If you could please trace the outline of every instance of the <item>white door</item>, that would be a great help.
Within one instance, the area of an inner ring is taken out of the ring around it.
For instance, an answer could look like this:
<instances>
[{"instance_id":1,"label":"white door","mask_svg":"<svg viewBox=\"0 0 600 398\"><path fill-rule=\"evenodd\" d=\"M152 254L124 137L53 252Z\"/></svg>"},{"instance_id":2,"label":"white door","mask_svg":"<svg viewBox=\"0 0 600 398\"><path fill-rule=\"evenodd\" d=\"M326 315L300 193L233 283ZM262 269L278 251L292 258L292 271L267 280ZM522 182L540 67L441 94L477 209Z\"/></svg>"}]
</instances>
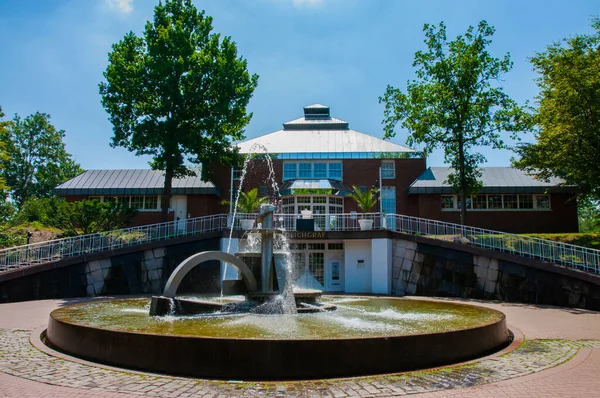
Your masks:
<instances>
[{"instance_id":1,"label":"white door","mask_svg":"<svg viewBox=\"0 0 600 398\"><path fill-rule=\"evenodd\" d=\"M174 214L174 221L176 221L176 230L179 232L184 232L186 228L187 210L187 196L183 195L177 195L172 197L172 207Z\"/></svg>"},{"instance_id":2,"label":"white door","mask_svg":"<svg viewBox=\"0 0 600 398\"><path fill-rule=\"evenodd\" d=\"M326 282L327 290L332 292L343 291L343 273L344 261L343 254L332 254L330 251L327 267L327 284Z\"/></svg>"}]
</instances>

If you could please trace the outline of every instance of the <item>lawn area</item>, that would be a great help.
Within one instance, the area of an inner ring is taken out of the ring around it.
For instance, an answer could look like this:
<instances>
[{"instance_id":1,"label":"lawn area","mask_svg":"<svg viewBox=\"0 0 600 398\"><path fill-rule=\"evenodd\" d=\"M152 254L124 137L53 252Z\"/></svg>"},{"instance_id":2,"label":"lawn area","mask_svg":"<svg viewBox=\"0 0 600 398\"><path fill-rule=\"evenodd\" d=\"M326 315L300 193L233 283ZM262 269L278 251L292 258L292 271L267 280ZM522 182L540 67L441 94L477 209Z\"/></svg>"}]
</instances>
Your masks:
<instances>
[{"instance_id":1,"label":"lawn area","mask_svg":"<svg viewBox=\"0 0 600 398\"><path fill-rule=\"evenodd\" d=\"M45 226L37 222L31 222L16 226L3 228L0 228L0 249L28 244L27 243L28 232L30 234L29 243L35 243L55 239L63 236L63 231L56 228Z\"/></svg>"},{"instance_id":2,"label":"lawn area","mask_svg":"<svg viewBox=\"0 0 600 398\"><path fill-rule=\"evenodd\" d=\"M590 248L600 250L600 233L563 233L561 234L527 234L526 236L536 237L537 238L551 240L564 243L587 247Z\"/></svg>"}]
</instances>

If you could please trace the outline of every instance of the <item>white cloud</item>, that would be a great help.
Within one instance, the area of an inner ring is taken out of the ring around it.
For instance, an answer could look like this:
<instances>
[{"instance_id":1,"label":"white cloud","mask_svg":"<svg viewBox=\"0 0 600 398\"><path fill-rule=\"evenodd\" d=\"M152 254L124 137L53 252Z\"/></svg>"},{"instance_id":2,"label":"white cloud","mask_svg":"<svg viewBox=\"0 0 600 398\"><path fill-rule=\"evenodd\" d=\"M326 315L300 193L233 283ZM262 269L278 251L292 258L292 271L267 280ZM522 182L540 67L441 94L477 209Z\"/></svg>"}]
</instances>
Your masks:
<instances>
[{"instance_id":1,"label":"white cloud","mask_svg":"<svg viewBox=\"0 0 600 398\"><path fill-rule=\"evenodd\" d=\"M133 10L133 1L135 0L104 0L107 5L108 5L109 9L120 12L126 14L130 14Z\"/></svg>"},{"instance_id":2,"label":"white cloud","mask_svg":"<svg viewBox=\"0 0 600 398\"><path fill-rule=\"evenodd\" d=\"M294 6L298 7L311 6L317 6L325 2L323 1L325 0L293 0L293 2Z\"/></svg>"}]
</instances>

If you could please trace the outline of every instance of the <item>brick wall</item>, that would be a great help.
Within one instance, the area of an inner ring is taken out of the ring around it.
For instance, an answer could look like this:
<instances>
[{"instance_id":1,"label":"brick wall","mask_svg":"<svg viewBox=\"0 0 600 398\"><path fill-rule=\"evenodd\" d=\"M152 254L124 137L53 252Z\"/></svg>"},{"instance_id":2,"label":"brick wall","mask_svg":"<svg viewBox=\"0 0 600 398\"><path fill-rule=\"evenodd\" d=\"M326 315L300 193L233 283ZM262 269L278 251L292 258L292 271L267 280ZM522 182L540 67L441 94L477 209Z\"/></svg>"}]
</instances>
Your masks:
<instances>
[{"instance_id":1,"label":"brick wall","mask_svg":"<svg viewBox=\"0 0 600 398\"><path fill-rule=\"evenodd\" d=\"M577 204L573 194L555 193L551 195L551 211L531 211L521 210L517 211L499 210L488 211L484 210L470 211L467 217L467 225L506 232L519 233L545 233L578 232ZM415 216L419 217L439 220L454 223L460 223L460 211L442 211L440 194L421 194L419 195L410 195L410 200L417 209Z\"/></svg>"},{"instance_id":2,"label":"brick wall","mask_svg":"<svg viewBox=\"0 0 600 398\"><path fill-rule=\"evenodd\" d=\"M413 215L417 208L408 199L408 189L410 185L426 168L426 159L394 159L395 165L395 179L383 179L382 186L394 186L396 189L396 208L398 214L406 214ZM379 170L382 160L380 159L348 159L343 161L343 173L344 183L350 186L354 185L367 187L367 189L374 187L379 188ZM355 202L350 199L345 200L344 211L346 212L358 210ZM380 211L377 208L372 211Z\"/></svg>"}]
</instances>

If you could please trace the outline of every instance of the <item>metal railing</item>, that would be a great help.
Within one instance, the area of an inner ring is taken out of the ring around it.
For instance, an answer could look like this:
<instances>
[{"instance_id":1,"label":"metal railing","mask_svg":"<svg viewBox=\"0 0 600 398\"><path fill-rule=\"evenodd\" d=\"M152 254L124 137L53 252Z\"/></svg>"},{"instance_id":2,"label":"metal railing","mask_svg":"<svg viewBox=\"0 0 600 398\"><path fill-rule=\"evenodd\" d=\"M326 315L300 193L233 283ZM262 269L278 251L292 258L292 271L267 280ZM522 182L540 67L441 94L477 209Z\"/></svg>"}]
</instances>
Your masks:
<instances>
[{"instance_id":1,"label":"metal railing","mask_svg":"<svg viewBox=\"0 0 600 398\"><path fill-rule=\"evenodd\" d=\"M411 234L420 235L484 248L551 262L594 273L600 274L600 250L593 249L529 236L507 233L491 230L402 215L385 215L384 227L389 230Z\"/></svg>"},{"instance_id":2,"label":"metal railing","mask_svg":"<svg viewBox=\"0 0 600 398\"><path fill-rule=\"evenodd\" d=\"M146 243L202 233L222 230L227 227L227 215L220 214L195 218L129 228L99 233L83 235L37 243L0 250L0 271L20 268L55 261L70 257L74 257Z\"/></svg>"},{"instance_id":3,"label":"metal railing","mask_svg":"<svg viewBox=\"0 0 600 398\"><path fill-rule=\"evenodd\" d=\"M374 213L360 214L312 214L312 221L304 220L302 216L290 214L276 214L274 218L275 227L295 231L308 221L309 227L314 223L314 231L357 231L365 228L361 224L369 223L372 230L388 230L460 243L547 261L594 273L600 274L600 251L584 247L521 235L513 234L433 220L402 215ZM232 214L221 214L124 229L108 232L77 236L0 250L0 271L25 267L52 261L156 241L208 232L230 229L232 222L235 231L250 228L244 220L251 224L256 218L256 214L243 214L237 213L234 220Z\"/></svg>"}]
</instances>

